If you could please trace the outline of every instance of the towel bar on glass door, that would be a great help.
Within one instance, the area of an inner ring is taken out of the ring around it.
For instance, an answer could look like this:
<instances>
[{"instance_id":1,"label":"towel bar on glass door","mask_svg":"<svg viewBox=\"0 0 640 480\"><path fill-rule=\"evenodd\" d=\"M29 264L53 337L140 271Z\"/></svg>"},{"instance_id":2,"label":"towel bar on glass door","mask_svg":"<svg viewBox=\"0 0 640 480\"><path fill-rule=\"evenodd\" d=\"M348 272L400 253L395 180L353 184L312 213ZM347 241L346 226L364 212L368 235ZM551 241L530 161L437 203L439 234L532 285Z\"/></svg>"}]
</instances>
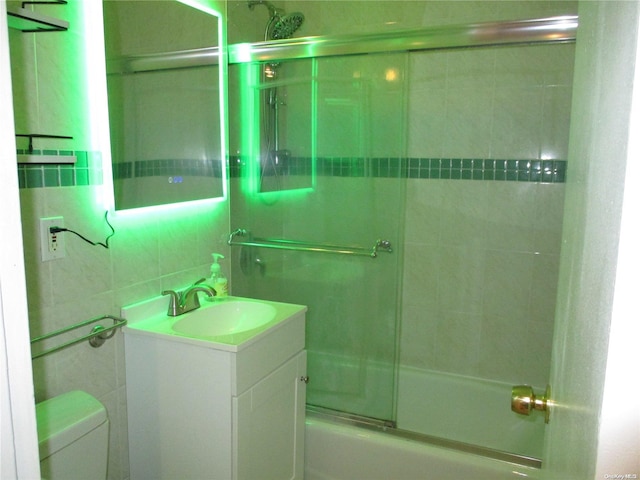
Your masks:
<instances>
[{"instance_id":1,"label":"towel bar on glass door","mask_svg":"<svg viewBox=\"0 0 640 480\"><path fill-rule=\"evenodd\" d=\"M374 245L370 248L354 246L344 246L329 244L317 244L309 242L282 239L264 238L253 238L246 229L237 229L229 235L228 244L232 246L240 246L259 247L289 250L352 255L361 256L368 256L372 258L376 258L380 249L389 253L393 252L390 241L386 240L377 240ZM237 241L233 237L244 237L248 236L248 240Z\"/></svg>"},{"instance_id":2,"label":"towel bar on glass door","mask_svg":"<svg viewBox=\"0 0 640 480\"><path fill-rule=\"evenodd\" d=\"M99 347L108 339L113 337L116 329L126 325L127 320L119 317L112 316L107 314L102 316L90 319L46 334L31 340L31 345L91 324L105 319L109 319L113 320L113 325L106 327L100 325L96 325L89 334L61 344L55 347L32 354L32 360L63 349L86 340L94 347Z\"/></svg>"}]
</instances>

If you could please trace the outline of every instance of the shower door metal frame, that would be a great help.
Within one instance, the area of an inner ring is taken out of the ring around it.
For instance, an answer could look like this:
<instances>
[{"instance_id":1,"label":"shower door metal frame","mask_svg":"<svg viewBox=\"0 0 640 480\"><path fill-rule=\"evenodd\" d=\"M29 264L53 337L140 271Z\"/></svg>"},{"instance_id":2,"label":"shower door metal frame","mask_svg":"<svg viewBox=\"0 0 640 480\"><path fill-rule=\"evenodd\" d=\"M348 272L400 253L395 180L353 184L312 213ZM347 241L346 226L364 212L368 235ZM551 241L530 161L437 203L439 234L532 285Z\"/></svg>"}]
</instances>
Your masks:
<instances>
[{"instance_id":1,"label":"shower door metal frame","mask_svg":"<svg viewBox=\"0 0 640 480\"><path fill-rule=\"evenodd\" d=\"M500 45L521 45L575 42L579 18L575 15L564 16L504 22L472 23L374 33L314 36L229 45L228 63L232 64L281 60L289 60L370 53L433 50L481 47ZM182 68L217 64L221 52L216 46L159 55L141 55L129 57L124 64L111 62L110 71L146 71L161 68Z\"/></svg>"},{"instance_id":2,"label":"shower door metal frame","mask_svg":"<svg viewBox=\"0 0 640 480\"><path fill-rule=\"evenodd\" d=\"M229 64L276 61L344 55L407 51L417 51L495 46L560 43L575 43L579 17L571 15L538 19L498 22L490 22L443 26L365 34L314 36L272 41L229 45Z\"/></svg>"},{"instance_id":3,"label":"shower door metal frame","mask_svg":"<svg viewBox=\"0 0 640 480\"><path fill-rule=\"evenodd\" d=\"M228 63L235 64L324 57L331 56L387 52L433 50L492 46L561 43L575 43L579 16L568 15L548 18L501 22L490 22L421 28L368 34L314 36L262 42L234 44L228 46ZM217 64L220 52L217 46L158 55L144 55L128 57L124 64L111 62L110 71L145 71L166 68L169 63L171 68L199 66Z\"/></svg>"}]
</instances>

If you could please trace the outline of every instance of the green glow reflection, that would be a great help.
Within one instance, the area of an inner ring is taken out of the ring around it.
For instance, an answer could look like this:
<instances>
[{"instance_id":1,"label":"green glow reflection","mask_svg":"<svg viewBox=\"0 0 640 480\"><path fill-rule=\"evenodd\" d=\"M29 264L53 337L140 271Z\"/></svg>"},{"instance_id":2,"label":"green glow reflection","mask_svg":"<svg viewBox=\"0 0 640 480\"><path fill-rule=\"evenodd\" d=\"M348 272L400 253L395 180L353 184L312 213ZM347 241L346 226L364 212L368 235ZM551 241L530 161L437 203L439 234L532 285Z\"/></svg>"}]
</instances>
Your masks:
<instances>
[{"instance_id":1,"label":"green glow reflection","mask_svg":"<svg viewBox=\"0 0 640 480\"><path fill-rule=\"evenodd\" d=\"M241 192L248 197L259 193L260 139L260 130L259 126L260 120L259 95L255 86L259 82L260 68L258 64L245 63L240 66L240 96L242 125L241 140L242 164L241 173Z\"/></svg>"},{"instance_id":2,"label":"green glow reflection","mask_svg":"<svg viewBox=\"0 0 640 480\"><path fill-rule=\"evenodd\" d=\"M317 62L313 61L311 65L312 71L308 94L304 100L310 102L309 136L309 174L303 185L299 186L292 184L287 186L265 191L263 183L265 173L262 169L263 146L261 137L263 92L270 89L272 85L261 82L263 65L259 63L239 63L241 120L242 128L240 139L242 168L240 170L240 184L241 192L247 197L257 197L269 203L279 198L307 194L315 190L317 183L316 167L317 163L316 155L317 143ZM249 50L251 45L245 45ZM300 84L295 78L294 82Z\"/></svg>"}]
</instances>

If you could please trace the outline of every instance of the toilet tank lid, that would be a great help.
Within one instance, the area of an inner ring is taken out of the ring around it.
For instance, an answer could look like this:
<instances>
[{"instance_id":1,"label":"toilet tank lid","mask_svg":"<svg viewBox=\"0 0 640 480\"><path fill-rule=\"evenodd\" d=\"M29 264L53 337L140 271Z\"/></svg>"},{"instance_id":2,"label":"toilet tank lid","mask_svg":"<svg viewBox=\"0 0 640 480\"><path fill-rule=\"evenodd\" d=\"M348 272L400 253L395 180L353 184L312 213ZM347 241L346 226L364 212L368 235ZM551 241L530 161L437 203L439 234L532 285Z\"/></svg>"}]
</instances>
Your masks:
<instances>
[{"instance_id":1,"label":"toilet tank lid","mask_svg":"<svg viewBox=\"0 0 640 480\"><path fill-rule=\"evenodd\" d=\"M40 456L41 460L58 451L107 421L107 415L104 406L94 397L83 391L72 391L44 401L36 405L36 414Z\"/></svg>"}]
</instances>

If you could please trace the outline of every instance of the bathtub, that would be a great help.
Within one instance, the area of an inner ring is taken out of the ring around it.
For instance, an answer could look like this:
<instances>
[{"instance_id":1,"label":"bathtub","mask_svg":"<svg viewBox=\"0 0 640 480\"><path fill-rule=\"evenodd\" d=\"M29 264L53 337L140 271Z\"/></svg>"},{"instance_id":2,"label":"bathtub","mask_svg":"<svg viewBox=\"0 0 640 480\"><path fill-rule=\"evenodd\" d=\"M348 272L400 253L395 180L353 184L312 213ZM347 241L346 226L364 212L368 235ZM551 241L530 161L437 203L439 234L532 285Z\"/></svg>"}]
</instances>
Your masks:
<instances>
[{"instance_id":1,"label":"bathtub","mask_svg":"<svg viewBox=\"0 0 640 480\"><path fill-rule=\"evenodd\" d=\"M511 385L503 383L402 366L398 372L397 429L336 417L325 411L311 407L307 410L305 480L373 480L377 479L410 480L496 480L520 478L540 478L540 461L545 425L543 415L526 417L510 412ZM375 385L371 385L367 392L375 392Z\"/></svg>"},{"instance_id":2,"label":"bathtub","mask_svg":"<svg viewBox=\"0 0 640 480\"><path fill-rule=\"evenodd\" d=\"M530 467L515 465L508 462L403 438L381 431L376 431L348 424L344 424L310 414L307 415L305 434L305 480L487 480L500 480L530 478L539 479L540 470Z\"/></svg>"},{"instance_id":3,"label":"bathtub","mask_svg":"<svg viewBox=\"0 0 640 480\"><path fill-rule=\"evenodd\" d=\"M522 416L511 411L510 402L512 385L507 383L423 369L402 366L398 372L397 426L401 429L470 444L483 446L493 450L513 453L528 458L540 459L542 455L545 427L544 416L535 411L529 416ZM543 386L534 386L534 391L545 391Z\"/></svg>"}]
</instances>

